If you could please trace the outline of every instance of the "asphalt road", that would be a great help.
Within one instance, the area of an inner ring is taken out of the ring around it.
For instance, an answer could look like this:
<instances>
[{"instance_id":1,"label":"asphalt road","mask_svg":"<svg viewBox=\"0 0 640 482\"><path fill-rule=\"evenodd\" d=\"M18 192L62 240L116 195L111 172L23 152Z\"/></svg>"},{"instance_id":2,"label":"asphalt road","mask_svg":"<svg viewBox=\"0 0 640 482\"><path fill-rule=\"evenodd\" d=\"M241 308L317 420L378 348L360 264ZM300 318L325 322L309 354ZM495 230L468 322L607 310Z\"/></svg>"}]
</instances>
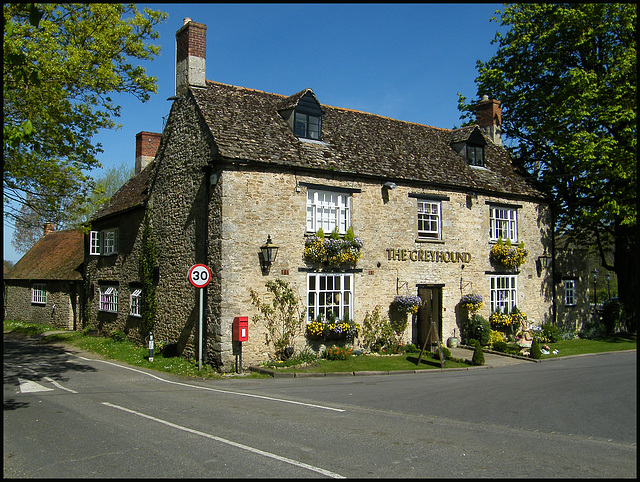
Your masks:
<instances>
[{"instance_id":1,"label":"asphalt road","mask_svg":"<svg viewBox=\"0 0 640 482\"><path fill-rule=\"evenodd\" d=\"M4 347L4 477L108 477L201 478L422 477L526 477L635 478L637 474L637 369L636 352L573 358L476 370L412 374L281 379L192 380L131 367L60 346L42 345L5 336Z\"/></svg>"}]
</instances>

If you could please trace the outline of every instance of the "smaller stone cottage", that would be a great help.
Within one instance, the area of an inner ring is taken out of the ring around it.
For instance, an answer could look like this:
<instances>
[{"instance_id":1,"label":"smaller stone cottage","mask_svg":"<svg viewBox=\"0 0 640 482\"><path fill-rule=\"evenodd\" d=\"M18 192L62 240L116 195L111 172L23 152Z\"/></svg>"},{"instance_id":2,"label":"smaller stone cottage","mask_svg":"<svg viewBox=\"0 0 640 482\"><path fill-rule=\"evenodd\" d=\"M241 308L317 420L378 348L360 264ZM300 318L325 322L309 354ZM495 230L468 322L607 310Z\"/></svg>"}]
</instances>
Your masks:
<instances>
[{"instance_id":1,"label":"smaller stone cottage","mask_svg":"<svg viewBox=\"0 0 640 482\"><path fill-rule=\"evenodd\" d=\"M5 276L6 302L5 319L32 323L47 324L57 328L71 330L81 328L83 289L84 234L79 230L54 231L53 224L46 223L42 237L16 264Z\"/></svg>"}]
</instances>

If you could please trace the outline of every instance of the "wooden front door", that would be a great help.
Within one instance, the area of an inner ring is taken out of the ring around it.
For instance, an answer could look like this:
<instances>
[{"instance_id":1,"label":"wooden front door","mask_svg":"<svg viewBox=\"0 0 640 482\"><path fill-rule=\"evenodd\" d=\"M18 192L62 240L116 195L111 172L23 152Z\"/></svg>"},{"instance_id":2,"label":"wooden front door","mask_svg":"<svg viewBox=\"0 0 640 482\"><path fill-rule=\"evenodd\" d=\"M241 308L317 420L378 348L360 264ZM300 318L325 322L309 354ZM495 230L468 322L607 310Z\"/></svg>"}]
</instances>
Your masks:
<instances>
[{"instance_id":1,"label":"wooden front door","mask_svg":"<svg viewBox=\"0 0 640 482\"><path fill-rule=\"evenodd\" d=\"M428 334L429 336L428 345L437 345L436 333L429 330L433 323L434 330L437 330L438 335L442 340L442 288L435 286L418 286L418 295L421 299L422 303L418 311L417 318L417 329L414 333L413 342L416 346L421 348L424 344Z\"/></svg>"}]
</instances>

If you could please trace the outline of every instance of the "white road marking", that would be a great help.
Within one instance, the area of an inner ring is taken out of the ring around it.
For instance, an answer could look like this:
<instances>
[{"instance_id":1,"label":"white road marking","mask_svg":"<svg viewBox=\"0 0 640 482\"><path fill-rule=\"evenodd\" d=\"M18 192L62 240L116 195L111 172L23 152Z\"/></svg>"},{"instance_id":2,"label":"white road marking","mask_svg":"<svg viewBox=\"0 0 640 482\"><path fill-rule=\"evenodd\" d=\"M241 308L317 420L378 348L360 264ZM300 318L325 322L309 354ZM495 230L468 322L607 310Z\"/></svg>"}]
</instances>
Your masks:
<instances>
[{"instance_id":1,"label":"white road marking","mask_svg":"<svg viewBox=\"0 0 640 482\"><path fill-rule=\"evenodd\" d=\"M54 380L49 377L44 377L45 380L48 381L58 388L69 392L72 393L78 393L77 391L67 388L63 386Z\"/></svg>"},{"instance_id":2,"label":"white road marking","mask_svg":"<svg viewBox=\"0 0 640 482\"><path fill-rule=\"evenodd\" d=\"M103 405L107 406L145 418L180 430L204 437L235 447L260 455L280 461L334 478L346 478L339 474L317 467L255 448L206 433L175 424L171 422L154 417L143 413L107 402L102 402Z\"/></svg>"},{"instance_id":3,"label":"white road marking","mask_svg":"<svg viewBox=\"0 0 640 482\"><path fill-rule=\"evenodd\" d=\"M19 387L20 393L31 393L49 391L53 391L53 389L45 387L33 381L25 379L18 378L19 382Z\"/></svg>"},{"instance_id":4,"label":"white road marking","mask_svg":"<svg viewBox=\"0 0 640 482\"><path fill-rule=\"evenodd\" d=\"M68 353L83 360L100 362L112 365L121 368L130 370L150 377L165 383L203 390L240 396L263 399L273 401L298 405L339 412L345 412L345 410L326 406L301 402L265 396L218 389L167 380L152 374L134 368L121 365L104 360L90 359Z\"/></svg>"}]
</instances>

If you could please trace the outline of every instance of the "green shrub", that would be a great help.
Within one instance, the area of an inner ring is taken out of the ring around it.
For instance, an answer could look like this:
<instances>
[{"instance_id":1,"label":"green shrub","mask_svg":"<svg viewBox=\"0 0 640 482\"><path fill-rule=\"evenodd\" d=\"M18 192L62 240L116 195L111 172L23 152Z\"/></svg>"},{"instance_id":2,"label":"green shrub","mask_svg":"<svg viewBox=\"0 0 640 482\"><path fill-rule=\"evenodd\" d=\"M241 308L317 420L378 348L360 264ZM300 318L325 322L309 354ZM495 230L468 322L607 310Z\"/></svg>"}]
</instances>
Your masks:
<instances>
[{"instance_id":1,"label":"green shrub","mask_svg":"<svg viewBox=\"0 0 640 482\"><path fill-rule=\"evenodd\" d=\"M559 328L550 323L544 323L540 326L542 330L536 333L540 341L544 343L555 343L561 340L562 332Z\"/></svg>"},{"instance_id":2,"label":"green shrub","mask_svg":"<svg viewBox=\"0 0 640 482\"><path fill-rule=\"evenodd\" d=\"M442 349L443 355L445 360L450 360L452 359L452 355L449 349L448 348L443 346ZM432 354L432 358L436 360L440 360L439 350L438 352L437 348Z\"/></svg>"},{"instance_id":3,"label":"green shrub","mask_svg":"<svg viewBox=\"0 0 640 482\"><path fill-rule=\"evenodd\" d=\"M603 305L602 320L607 335L612 336L615 332L616 326L622 326L625 321L625 313L623 305L616 299L609 299Z\"/></svg>"},{"instance_id":4,"label":"green shrub","mask_svg":"<svg viewBox=\"0 0 640 482\"><path fill-rule=\"evenodd\" d=\"M414 344L410 343L411 344L404 345L402 349L403 353L415 353L420 351Z\"/></svg>"},{"instance_id":5,"label":"green shrub","mask_svg":"<svg viewBox=\"0 0 640 482\"><path fill-rule=\"evenodd\" d=\"M475 339L483 346L488 345L491 332L491 327L489 322L481 315L476 314L467 322L466 333L467 339Z\"/></svg>"},{"instance_id":6,"label":"green shrub","mask_svg":"<svg viewBox=\"0 0 640 482\"><path fill-rule=\"evenodd\" d=\"M493 344L493 349L496 351L503 352L501 353L506 353L508 349L508 344L504 341L498 341Z\"/></svg>"},{"instance_id":7,"label":"green shrub","mask_svg":"<svg viewBox=\"0 0 640 482\"><path fill-rule=\"evenodd\" d=\"M126 335L123 331L119 330L114 330L110 332L110 338L115 341L118 342L122 342L126 340Z\"/></svg>"},{"instance_id":8,"label":"green shrub","mask_svg":"<svg viewBox=\"0 0 640 482\"><path fill-rule=\"evenodd\" d=\"M485 363L484 354L481 345L476 341L475 345L474 352L472 359L472 365L476 366L480 366L484 364Z\"/></svg>"},{"instance_id":9,"label":"green shrub","mask_svg":"<svg viewBox=\"0 0 640 482\"><path fill-rule=\"evenodd\" d=\"M531 347L530 352L530 357L534 359L540 359L542 355L541 351L539 346L538 339L534 337Z\"/></svg>"},{"instance_id":10,"label":"green shrub","mask_svg":"<svg viewBox=\"0 0 640 482\"><path fill-rule=\"evenodd\" d=\"M345 347L338 347L334 345L326 349L323 353L323 357L329 360L346 360L352 355L353 351L351 348Z\"/></svg>"}]
</instances>

